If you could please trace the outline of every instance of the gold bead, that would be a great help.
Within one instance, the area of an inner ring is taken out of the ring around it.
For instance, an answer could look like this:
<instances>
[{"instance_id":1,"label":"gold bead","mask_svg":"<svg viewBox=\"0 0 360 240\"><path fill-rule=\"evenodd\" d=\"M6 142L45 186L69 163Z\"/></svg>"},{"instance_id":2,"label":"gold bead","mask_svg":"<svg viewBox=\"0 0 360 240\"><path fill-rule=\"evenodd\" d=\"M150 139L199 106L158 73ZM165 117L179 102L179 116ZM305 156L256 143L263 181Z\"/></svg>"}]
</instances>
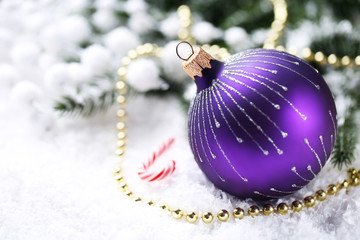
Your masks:
<instances>
[{"instance_id":1,"label":"gold bead","mask_svg":"<svg viewBox=\"0 0 360 240\"><path fill-rule=\"evenodd\" d=\"M263 211L264 215L268 215L267 216L273 213L274 211L274 207L270 204L265 204L263 207Z\"/></svg>"},{"instance_id":2,"label":"gold bead","mask_svg":"<svg viewBox=\"0 0 360 240\"><path fill-rule=\"evenodd\" d=\"M180 6L179 6L177 10L179 15L181 15L181 17L189 17L191 16L191 12L189 7L186 5L182 5Z\"/></svg>"},{"instance_id":3,"label":"gold bead","mask_svg":"<svg viewBox=\"0 0 360 240\"><path fill-rule=\"evenodd\" d=\"M115 175L115 180L120 182L121 181L124 179L122 175L122 174L119 173Z\"/></svg>"},{"instance_id":4,"label":"gold bead","mask_svg":"<svg viewBox=\"0 0 360 240\"><path fill-rule=\"evenodd\" d=\"M136 202L141 202L143 200L139 197L137 197L133 200Z\"/></svg>"},{"instance_id":5,"label":"gold bead","mask_svg":"<svg viewBox=\"0 0 360 240\"><path fill-rule=\"evenodd\" d=\"M178 219L182 218L183 214L183 211L180 209L178 208L171 211L173 217L177 219Z\"/></svg>"},{"instance_id":6,"label":"gold bead","mask_svg":"<svg viewBox=\"0 0 360 240\"><path fill-rule=\"evenodd\" d=\"M162 204L161 206L160 204L160 208L163 210L170 211L170 207L166 204Z\"/></svg>"},{"instance_id":7,"label":"gold bead","mask_svg":"<svg viewBox=\"0 0 360 240\"><path fill-rule=\"evenodd\" d=\"M213 53L219 52L217 51L221 48L217 45L211 45L210 48L210 52L214 52Z\"/></svg>"},{"instance_id":8,"label":"gold bead","mask_svg":"<svg viewBox=\"0 0 360 240\"><path fill-rule=\"evenodd\" d=\"M117 116L118 118L122 118L126 116L126 111L123 109L118 109L117 112Z\"/></svg>"},{"instance_id":9,"label":"gold bead","mask_svg":"<svg viewBox=\"0 0 360 240\"><path fill-rule=\"evenodd\" d=\"M315 61L320 62L318 63L324 64L326 63L326 59L324 54L323 53L319 51L320 52L316 52L314 56Z\"/></svg>"},{"instance_id":10,"label":"gold bead","mask_svg":"<svg viewBox=\"0 0 360 240\"><path fill-rule=\"evenodd\" d=\"M119 94L124 95L126 95L127 91L127 86L124 81L118 81L116 85L116 88Z\"/></svg>"},{"instance_id":11,"label":"gold bead","mask_svg":"<svg viewBox=\"0 0 360 240\"><path fill-rule=\"evenodd\" d=\"M308 196L304 198L304 203L306 207L311 207L315 205L315 198L312 196Z\"/></svg>"},{"instance_id":12,"label":"gold bead","mask_svg":"<svg viewBox=\"0 0 360 240\"><path fill-rule=\"evenodd\" d=\"M213 220L213 214L210 212L204 212L202 215L202 221L205 223L211 223Z\"/></svg>"},{"instance_id":13,"label":"gold bead","mask_svg":"<svg viewBox=\"0 0 360 240\"><path fill-rule=\"evenodd\" d=\"M291 207L294 212L300 212L302 210L303 206L303 204L299 201L296 200L292 202Z\"/></svg>"},{"instance_id":14,"label":"gold bead","mask_svg":"<svg viewBox=\"0 0 360 240\"><path fill-rule=\"evenodd\" d=\"M188 30L186 29L180 29L178 32L178 37L180 40L184 40L190 37L190 34Z\"/></svg>"},{"instance_id":15,"label":"gold bead","mask_svg":"<svg viewBox=\"0 0 360 240\"><path fill-rule=\"evenodd\" d=\"M336 65L338 63L338 59L336 55L334 54L330 54L327 59L328 63L332 65Z\"/></svg>"},{"instance_id":16,"label":"gold bead","mask_svg":"<svg viewBox=\"0 0 360 240\"><path fill-rule=\"evenodd\" d=\"M245 213L243 209L239 207L238 207L234 209L233 212L233 217L238 219L242 219L245 215Z\"/></svg>"},{"instance_id":17,"label":"gold bead","mask_svg":"<svg viewBox=\"0 0 360 240\"><path fill-rule=\"evenodd\" d=\"M281 45L280 45L275 48L275 49L279 51L286 51L285 47ZM274 35L276 36L275 39L279 38L278 37L278 35Z\"/></svg>"},{"instance_id":18,"label":"gold bead","mask_svg":"<svg viewBox=\"0 0 360 240\"><path fill-rule=\"evenodd\" d=\"M126 133L122 131L120 132L118 132L117 137L119 139L125 139L126 135Z\"/></svg>"},{"instance_id":19,"label":"gold bead","mask_svg":"<svg viewBox=\"0 0 360 240\"><path fill-rule=\"evenodd\" d=\"M122 169L121 166L118 166L114 171L115 176L116 175L120 173L121 173Z\"/></svg>"},{"instance_id":20,"label":"gold bead","mask_svg":"<svg viewBox=\"0 0 360 240\"><path fill-rule=\"evenodd\" d=\"M124 79L127 73L127 69L124 67L120 67L117 72L118 76L122 79ZM125 59L121 60L124 61L124 60Z\"/></svg>"},{"instance_id":21,"label":"gold bead","mask_svg":"<svg viewBox=\"0 0 360 240\"><path fill-rule=\"evenodd\" d=\"M141 46L136 47L136 50L138 54L138 55L142 56L141 55L145 54L145 46L143 45L139 45Z\"/></svg>"},{"instance_id":22,"label":"gold bead","mask_svg":"<svg viewBox=\"0 0 360 240\"><path fill-rule=\"evenodd\" d=\"M125 145L125 141L123 140L118 140L117 142L117 146L120 147L124 147Z\"/></svg>"},{"instance_id":23,"label":"gold bead","mask_svg":"<svg viewBox=\"0 0 360 240\"><path fill-rule=\"evenodd\" d=\"M251 217L258 216L260 212L259 208L256 206L251 206L248 210L248 212Z\"/></svg>"},{"instance_id":24,"label":"gold bead","mask_svg":"<svg viewBox=\"0 0 360 240\"><path fill-rule=\"evenodd\" d=\"M345 180L341 183L340 184L338 188L340 189L344 189L348 188L349 184L350 183L346 180Z\"/></svg>"},{"instance_id":25,"label":"gold bead","mask_svg":"<svg viewBox=\"0 0 360 240\"><path fill-rule=\"evenodd\" d=\"M320 190L316 191L315 195L317 200L322 201L324 201L326 199L327 195L325 191L323 190Z\"/></svg>"},{"instance_id":26,"label":"gold bead","mask_svg":"<svg viewBox=\"0 0 360 240\"><path fill-rule=\"evenodd\" d=\"M154 50L154 49L153 45L149 43L145 43L147 44L144 44L145 52L149 54Z\"/></svg>"},{"instance_id":27,"label":"gold bead","mask_svg":"<svg viewBox=\"0 0 360 240\"><path fill-rule=\"evenodd\" d=\"M227 210L223 209L219 211L217 215L217 217L220 221L224 222L228 220L229 218L229 214Z\"/></svg>"},{"instance_id":28,"label":"gold bead","mask_svg":"<svg viewBox=\"0 0 360 240\"><path fill-rule=\"evenodd\" d=\"M338 189L336 185L332 184L330 184L329 186L328 184L327 192L329 195L333 195L337 193Z\"/></svg>"},{"instance_id":29,"label":"gold bead","mask_svg":"<svg viewBox=\"0 0 360 240\"><path fill-rule=\"evenodd\" d=\"M285 203L280 203L279 205L278 203L277 209L278 213L282 214L283 215L287 213L289 209L288 205Z\"/></svg>"},{"instance_id":30,"label":"gold bead","mask_svg":"<svg viewBox=\"0 0 360 240\"><path fill-rule=\"evenodd\" d=\"M210 45L209 44L206 44L202 45L202 48L207 51L209 51L210 47Z\"/></svg>"},{"instance_id":31,"label":"gold bead","mask_svg":"<svg viewBox=\"0 0 360 240\"><path fill-rule=\"evenodd\" d=\"M360 181L359 176L355 175L353 175L352 177L351 175L350 181L350 185L355 186L359 185Z\"/></svg>"},{"instance_id":32,"label":"gold bead","mask_svg":"<svg viewBox=\"0 0 360 240\"><path fill-rule=\"evenodd\" d=\"M301 54L304 59L307 60L312 60L313 58L313 54L310 48L305 48L303 49Z\"/></svg>"},{"instance_id":33,"label":"gold bead","mask_svg":"<svg viewBox=\"0 0 360 240\"><path fill-rule=\"evenodd\" d=\"M119 185L120 187L124 192L129 189L128 185L124 182L120 182Z\"/></svg>"},{"instance_id":34,"label":"gold bead","mask_svg":"<svg viewBox=\"0 0 360 240\"><path fill-rule=\"evenodd\" d=\"M343 66L347 66L351 65L351 61L350 57L346 56L345 56L341 58L341 63Z\"/></svg>"},{"instance_id":35,"label":"gold bead","mask_svg":"<svg viewBox=\"0 0 360 240\"><path fill-rule=\"evenodd\" d=\"M133 60L137 58L138 56L137 52L135 50L132 50L128 51L128 57Z\"/></svg>"},{"instance_id":36,"label":"gold bead","mask_svg":"<svg viewBox=\"0 0 360 240\"><path fill-rule=\"evenodd\" d=\"M298 50L296 47L292 46L291 46L288 51L290 54L295 55L297 54Z\"/></svg>"},{"instance_id":37,"label":"gold bead","mask_svg":"<svg viewBox=\"0 0 360 240\"><path fill-rule=\"evenodd\" d=\"M357 170L353 168L351 168L347 170L348 176L351 177L354 175L359 175Z\"/></svg>"},{"instance_id":38,"label":"gold bead","mask_svg":"<svg viewBox=\"0 0 360 240\"><path fill-rule=\"evenodd\" d=\"M125 151L123 150L125 149L119 148L115 151L115 154L118 156L120 156L124 155Z\"/></svg>"},{"instance_id":39,"label":"gold bead","mask_svg":"<svg viewBox=\"0 0 360 240\"><path fill-rule=\"evenodd\" d=\"M271 40L271 42L267 41L265 41L263 47L265 49L274 49L274 44L273 44Z\"/></svg>"},{"instance_id":40,"label":"gold bead","mask_svg":"<svg viewBox=\"0 0 360 240\"><path fill-rule=\"evenodd\" d=\"M357 56L354 61L356 62L354 63L358 66L360 66L360 56Z\"/></svg>"},{"instance_id":41,"label":"gold bead","mask_svg":"<svg viewBox=\"0 0 360 240\"><path fill-rule=\"evenodd\" d=\"M129 190L127 190L123 193L130 198L133 198L134 196L134 194Z\"/></svg>"},{"instance_id":42,"label":"gold bead","mask_svg":"<svg viewBox=\"0 0 360 240\"><path fill-rule=\"evenodd\" d=\"M130 58L126 56L127 57L123 57L121 60L122 65L123 63L123 66L127 66L131 63L131 59ZM119 73L119 72L118 70L118 75L121 77L126 75L126 71ZM125 70L127 69L125 68L124 68Z\"/></svg>"},{"instance_id":43,"label":"gold bead","mask_svg":"<svg viewBox=\"0 0 360 240\"><path fill-rule=\"evenodd\" d=\"M120 95L117 97L117 102L120 104L124 104L126 102L126 98L124 96Z\"/></svg>"},{"instance_id":44,"label":"gold bead","mask_svg":"<svg viewBox=\"0 0 360 240\"><path fill-rule=\"evenodd\" d=\"M148 202L147 203L148 205L153 207L154 205L155 207L155 203L151 200Z\"/></svg>"},{"instance_id":45,"label":"gold bead","mask_svg":"<svg viewBox=\"0 0 360 240\"><path fill-rule=\"evenodd\" d=\"M191 211L192 212L188 212L186 216L186 220L190 223L195 223L197 221L198 217L198 216L195 212Z\"/></svg>"},{"instance_id":46,"label":"gold bead","mask_svg":"<svg viewBox=\"0 0 360 240\"><path fill-rule=\"evenodd\" d=\"M123 130L125 127L125 123L123 122L118 122L116 126L118 130Z\"/></svg>"},{"instance_id":47,"label":"gold bead","mask_svg":"<svg viewBox=\"0 0 360 240\"><path fill-rule=\"evenodd\" d=\"M181 19L181 26L187 30L188 31L189 31L188 28L189 27L191 26L191 19ZM190 36L190 31L189 34Z\"/></svg>"}]
</instances>

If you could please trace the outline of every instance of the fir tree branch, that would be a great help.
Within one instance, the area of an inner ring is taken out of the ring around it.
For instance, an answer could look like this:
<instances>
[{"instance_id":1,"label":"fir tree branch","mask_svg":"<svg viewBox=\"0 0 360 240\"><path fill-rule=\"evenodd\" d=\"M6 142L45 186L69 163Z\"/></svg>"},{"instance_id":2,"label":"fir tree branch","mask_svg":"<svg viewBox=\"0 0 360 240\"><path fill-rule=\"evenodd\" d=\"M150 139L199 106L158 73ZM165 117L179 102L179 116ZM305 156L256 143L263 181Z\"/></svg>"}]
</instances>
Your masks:
<instances>
[{"instance_id":1,"label":"fir tree branch","mask_svg":"<svg viewBox=\"0 0 360 240\"><path fill-rule=\"evenodd\" d=\"M116 91L113 89L107 90L102 92L99 97L95 99L89 97L84 99L80 102L71 96L67 95L62 97L59 101L55 102L54 107L55 110L63 114L79 115L84 117L88 117L97 113L105 111L115 102L116 95Z\"/></svg>"},{"instance_id":2,"label":"fir tree branch","mask_svg":"<svg viewBox=\"0 0 360 240\"><path fill-rule=\"evenodd\" d=\"M353 161L355 156L354 152L355 152L358 134L356 121L355 118L355 114L353 111L349 111L345 117L343 125L339 126L338 129L337 138L335 144L331 161L334 167L338 167L340 170L345 165L346 167L350 165Z\"/></svg>"},{"instance_id":3,"label":"fir tree branch","mask_svg":"<svg viewBox=\"0 0 360 240\"><path fill-rule=\"evenodd\" d=\"M359 134L358 125L356 117L360 110L360 93L357 88L352 88L354 89L345 90L345 94L352 99L352 103L347 112L345 116L344 123L340 126L338 128L337 138L335 144L331 161L334 166L340 169L344 166L350 166L354 160L355 154L356 146Z\"/></svg>"}]
</instances>

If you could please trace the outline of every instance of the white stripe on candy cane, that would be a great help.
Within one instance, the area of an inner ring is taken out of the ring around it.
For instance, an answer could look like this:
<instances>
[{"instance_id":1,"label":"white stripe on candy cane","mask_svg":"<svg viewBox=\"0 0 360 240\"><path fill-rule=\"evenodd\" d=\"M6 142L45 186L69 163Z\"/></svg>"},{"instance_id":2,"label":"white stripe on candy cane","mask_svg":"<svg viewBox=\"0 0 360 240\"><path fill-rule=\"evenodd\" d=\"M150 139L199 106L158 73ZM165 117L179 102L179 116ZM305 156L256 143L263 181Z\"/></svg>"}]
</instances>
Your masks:
<instances>
[{"instance_id":1,"label":"white stripe on candy cane","mask_svg":"<svg viewBox=\"0 0 360 240\"><path fill-rule=\"evenodd\" d=\"M157 159L172 145L175 139L174 138L170 138L159 147L158 151L152 153L152 156L147 160L149 161L142 163L142 167L138 173L139 177L143 180L150 182L157 181L161 180L169 176L175 171L176 163L174 160L171 160L166 166L161 169L153 169L153 167L152 167Z\"/></svg>"}]
</instances>

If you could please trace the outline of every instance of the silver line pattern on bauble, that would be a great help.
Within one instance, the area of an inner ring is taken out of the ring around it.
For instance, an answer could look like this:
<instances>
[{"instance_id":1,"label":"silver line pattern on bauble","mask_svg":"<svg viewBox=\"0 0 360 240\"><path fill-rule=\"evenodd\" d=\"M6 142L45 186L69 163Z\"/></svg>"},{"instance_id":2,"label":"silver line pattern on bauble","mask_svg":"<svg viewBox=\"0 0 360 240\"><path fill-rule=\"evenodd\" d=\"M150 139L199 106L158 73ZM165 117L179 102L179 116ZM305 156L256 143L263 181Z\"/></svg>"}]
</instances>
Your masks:
<instances>
[{"instance_id":1,"label":"silver line pattern on bauble","mask_svg":"<svg viewBox=\"0 0 360 240\"><path fill-rule=\"evenodd\" d=\"M213 166L206 152L205 148L203 144L201 133L200 122L200 110L199 108L198 115L198 127L202 148L205 155L207 161L210 166L214 171L221 181L225 182L225 179L220 176L220 175ZM205 94L201 93L201 104L202 114L201 114L203 126L203 131L205 135L206 141L208 145L208 148L210 152L213 157L213 159L215 155L212 152L207 139L205 124L204 111L204 95Z\"/></svg>"},{"instance_id":2,"label":"silver line pattern on bauble","mask_svg":"<svg viewBox=\"0 0 360 240\"><path fill-rule=\"evenodd\" d=\"M311 172L314 177L316 177L316 175L313 171L310 164L309 166L308 164L307 169L307 170Z\"/></svg>"},{"instance_id":3,"label":"silver line pattern on bauble","mask_svg":"<svg viewBox=\"0 0 360 240\"><path fill-rule=\"evenodd\" d=\"M235 57L233 61L227 61L225 64L225 66L229 66L234 65L241 63L262 63L275 65L286 69L300 76L306 80L313 85L316 89L320 90L320 86L315 84L315 83L305 76L298 72L293 69L281 64L269 61L259 60L253 59L255 60L246 60L242 57L238 58Z\"/></svg>"},{"instance_id":4,"label":"silver line pattern on bauble","mask_svg":"<svg viewBox=\"0 0 360 240\"><path fill-rule=\"evenodd\" d=\"M320 134L319 138L321 142L324 153L326 158L324 159L327 160L328 158L328 156L324 145L323 138Z\"/></svg>"},{"instance_id":5,"label":"silver line pattern on bauble","mask_svg":"<svg viewBox=\"0 0 360 240\"><path fill-rule=\"evenodd\" d=\"M296 190L294 191L284 191L273 188L270 188L270 192L271 191L284 194L291 194L295 192L296 192Z\"/></svg>"},{"instance_id":6,"label":"silver line pattern on bauble","mask_svg":"<svg viewBox=\"0 0 360 240\"><path fill-rule=\"evenodd\" d=\"M240 123L232 112L228 107L223 101L221 97L221 95L218 96L221 98L221 102L222 102L225 108L236 122L239 127L247 134L258 147L263 153L264 155L268 155L269 153L268 151L263 149L261 146L255 139ZM211 90L213 91L211 91L216 101L220 112L227 124L230 126L227 122L227 121L219 103L219 102L214 91L215 85L212 85ZM218 91L217 92L219 95Z\"/></svg>"},{"instance_id":7,"label":"silver line pattern on bauble","mask_svg":"<svg viewBox=\"0 0 360 240\"><path fill-rule=\"evenodd\" d=\"M310 182L311 180L305 178L298 173L295 166L294 165L291 169L291 171L293 171L298 177L307 182Z\"/></svg>"},{"instance_id":8,"label":"silver line pattern on bauble","mask_svg":"<svg viewBox=\"0 0 360 240\"><path fill-rule=\"evenodd\" d=\"M231 90L241 97L243 99L246 101L261 114L276 127L280 132L283 138L287 137L288 134L280 129L280 127L265 113L251 101L248 99L241 93L229 85L220 81L218 81L216 82L221 84L230 90Z\"/></svg>"},{"instance_id":9,"label":"silver line pattern on bauble","mask_svg":"<svg viewBox=\"0 0 360 240\"><path fill-rule=\"evenodd\" d=\"M302 60L297 57L291 54L285 53L287 52L277 51L272 51L272 55L273 54L289 57L295 60L299 61ZM268 52L266 52L262 49L258 49L254 51L254 53L249 53L248 56L249 56L255 53L255 54L260 54L258 53L262 54L260 53L268 54ZM310 68L314 70L314 72L319 73L319 71L312 66L307 62L304 62L303 60L303 64L304 64L310 67Z\"/></svg>"},{"instance_id":10,"label":"silver line pattern on bauble","mask_svg":"<svg viewBox=\"0 0 360 240\"><path fill-rule=\"evenodd\" d=\"M304 138L304 141L305 143L310 149L314 154L317 160L320 167L321 170L323 166L320 159L318 154L316 152L310 145L309 140L306 138Z\"/></svg>"},{"instance_id":11,"label":"silver line pattern on bauble","mask_svg":"<svg viewBox=\"0 0 360 240\"><path fill-rule=\"evenodd\" d=\"M234 75L244 77L250 80L258 83L264 86L276 94L286 102L300 115L303 120L305 120L307 119L306 115L305 115L298 110L292 103L279 92L274 89L266 84L250 76L243 74L235 72L233 71L235 70L225 70L224 69L223 74L226 78L230 73L230 75ZM277 109L280 109L280 106L278 105Z\"/></svg>"},{"instance_id":12,"label":"silver line pattern on bauble","mask_svg":"<svg viewBox=\"0 0 360 240\"><path fill-rule=\"evenodd\" d=\"M219 97L224 105L225 105L225 103L222 98L220 93L219 88L230 98L235 105L246 117L256 128L259 131L264 135L267 139L273 146L276 150L279 155L283 154L283 151L277 147L272 138L269 137L265 132L260 125L257 124L253 118L248 115L245 109L240 106L237 102L231 95L224 87L217 83L214 84L216 85L214 85L219 96Z\"/></svg>"},{"instance_id":13,"label":"silver line pattern on bauble","mask_svg":"<svg viewBox=\"0 0 360 240\"><path fill-rule=\"evenodd\" d=\"M281 196L275 196L261 193L258 191L254 191L253 193L258 195L270 198L281 198Z\"/></svg>"},{"instance_id":14,"label":"silver line pattern on bauble","mask_svg":"<svg viewBox=\"0 0 360 240\"><path fill-rule=\"evenodd\" d=\"M199 101L201 94L199 94L198 96L197 94L195 105L195 109L193 105L193 115L194 113L193 122L192 121L191 126L193 133L192 139L194 139L195 148L200 162L204 162L203 161L200 155L199 150L197 143L195 132L195 125L194 123L197 118L197 117L196 113L198 108L199 108L200 102L199 104L200 100Z\"/></svg>"},{"instance_id":15,"label":"silver line pattern on bauble","mask_svg":"<svg viewBox=\"0 0 360 240\"><path fill-rule=\"evenodd\" d=\"M204 146L202 138L202 134L200 133L202 133L200 123L200 108L204 107L203 106L203 94L201 91L199 94L200 102L199 106L201 106L197 108L197 124L199 136L201 146L205 155L205 157L209 162L208 158L209 159L207 155L207 153ZM206 134L206 131L204 127L204 131Z\"/></svg>"},{"instance_id":16,"label":"silver line pattern on bauble","mask_svg":"<svg viewBox=\"0 0 360 240\"><path fill-rule=\"evenodd\" d=\"M297 61L291 61L287 59L282 58L269 55L265 54L263 55L260 53L255 53L248 56L254 57L267 58L271 58L279 60L293 64L299 66L299 62Z\"/></svg>"},{"instance_id":17,"label":"silver line pattern on bauble","mask_svg":"<svg viewBox=\"0 0 360 240\"><path fill-rule=\"evenodd\" d=\"M204 93L206 94L203 94L205 98L205 101L203 101L202 102L202 107L201 105L202 111L202 121L204 132L205 140L209 151L213 159L217 158L216 157L216 156L212 151L208 140L206 128L204 113L204 102L205 102L205 104L209 103L207 101L208 101L207 92Z\"/></svg>"},{"instance_id":18,"label":"silver line pattern on bauble","mask_svg":"<svg viewBox=\"0 0 360 240\"><path fill-rule=\"evenodd\" d=\"M299 186L295 184L292 184L291 187L300 189L304 187L306 185Z\"/></svg>"},{"instance_id":19,"label":"silver line pattern on bauble","mask_svg":"<svg viewBox=\"0 0 360 240\"><path fill-rule=\"evenodd\" d=\"M334 130L335 138L336 136L336 126L334 118L330 110L329 109L329 114L331 118Z\"/></svg>"},{"instance_id":20,"label":"silver line pattern on bauble","mask_svg":"<svg viewBox=\"0 0 360 240\"><path fill-rule=\"evenodd\" d=\"M223 76L231 80L232 81L244 86L250 89L254 92L260 96L272 105L276 109L280 109L280 105L278 104L276 104L271 101L264 95L254 88L248 85L243 82L240 81L235 78L229 76L225 74ZM225 69L224 71L226 71Z\"/></svg>"},{"instance_id":21,"label":"silver line pattern on bauble","mask_svg":"<svg viewBox=\"0 0 360 240\"><path fill-rule=\"evenodd\" d=\"M237 135L233 129L232 128L225 116L223 112L219 102L215 94L213 93L216 103L216 105L217 105L221 115L227 126L235 138L239 143L242 143L243 141L243 139L238 136ZM212 98L210 95L210 103L212 107ZM213 86L212 89L213 91ZM215 115L214 112L213 114Z\"/></svg>"},{"instance_id":22,"label":"silver line pattern on bauble","mask_svg":"<svg viewBox=\"0 0 360 240\"><path fill-rule=\"evenodd\" d=\"M249 76L251 75L255 77L260 77L258 78L264 79L273 84L278 86L279 87L283 89L281 90L287 91L288 89L287 87L267 77L254 73L250 72L241 69L237 69L236 68L232 69L227 69L228 71L235 72L239 72L245 74L247 74ZM237 67L240 67L249 68L249 66L243 65L237 65ZM272 70L264 69L273 72L273 71L277 72L274 70ZM259 68L262 70L265 68Z\"/></svg>"},{"instance_id":23,"label":"silver line pattern on bauble","mask_svg":"<svg viewBox=\"0 0 360 240\"><path fill-rule=\"evenodd\" d=\"M220 144L218 141L217 137L215 133L211 123L211 119L209 117L209 122L211 131L213 135L215 141L220 150L224 157L227 161L230 166L234 171L243 181L248 182L248 179L244 178L242 175L241 176L232 164L231 162L225 153ZM207 109L208 115L210 115L209 112L208 104L205 105L207 105ZM210 89L206 89L205 91L210 91ZM210 98L211 100L211 95Z\"/></svg>"}]
</instances>

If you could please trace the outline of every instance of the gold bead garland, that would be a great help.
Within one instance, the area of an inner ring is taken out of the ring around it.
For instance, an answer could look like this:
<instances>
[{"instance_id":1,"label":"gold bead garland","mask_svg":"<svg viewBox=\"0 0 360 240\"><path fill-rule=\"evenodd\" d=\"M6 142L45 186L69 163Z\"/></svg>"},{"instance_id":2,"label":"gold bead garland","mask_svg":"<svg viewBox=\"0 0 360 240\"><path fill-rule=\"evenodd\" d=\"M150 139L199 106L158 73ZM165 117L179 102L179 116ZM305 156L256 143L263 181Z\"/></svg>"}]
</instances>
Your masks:
<instances>
[{"instance_id":1,"label":"gold bead garland","mask_svg":"<svg viewBox=\"0 0 360 240\"><path fill-rule=\"evenodd\" d=\"M192 20L191 11L189 7L185 5L181 5L178 9L177 12L179 17L180 23L180 28L178 32L178 36L179 40L184 41L186 41L192 44L195 44L195 41L190 33L191 32Z\"/></svg>"},{"instance_id":2,"label":"gold bead garland","mask_svg":"<svg viewBox=\"0 0 360 240\"><path fill-rule=\"evenodd\" d=\"M348 56L339 57L334 54L329 54L331 55L327 56L322 52L320 51L314 52L309 48L305 48L301 50L299 50L295 47L291 47L287 49L283 46L280 45L275 47L276 50L285 51L289 52L289 53L294 55L298 55L305 60L311 62L315 62L321 65L326 65L328 64L335 68L342 67L360 67L360 56L355 57L357 58L352 59Z\"/></svg>"},{"instance_id":3,"label":"gold bead garland","mask_svg":"<svg viewBox=\"0 0 360 240\"><path fill-rule=\"evenodd\" d=\"M163 49L154 44L147 43L129 51L121 61L123 66L118 69L118 74L119 80L116 84L116 88L118 93L117 101L119 106L117 113L118 121L117 126L117 147L116 154L118 158L118 166L114 172L114 177L125 196L135 202L142 202L152 207L156 207L157 205L153 200L146 201L132 192L126 182L122 173L122 165L126 148L126 96L128 88L126 82L127 68L130 63L135 60L144 57L160 57ZM284 215L290 212L299 212L303 210L303 206L309 208L315 206L316 202L324 201L328 196L337 194L340 190L347 190L351 187L360 185L360 174L358 170L352 168L347 171L349 178L342 181L328 186L326 191L321 189L315 192L314 196L312 195L307 196L302 200L295 200L289 205L284 202L279 203L275 209L273 205L269 204L265 204L262 209L254 205L249 207L247 211L237 206L232 212L225 209L219 210L216 215L217 219L221 222L226 222L231 218L241 220L246 216L255 217L261 214L267 216L274 214L279 214ZM329 64L336 67L341 66L349 67L352 66L360 66L360 55L353 60L348 57L339 58L333 54L326 56L321 52L313 53L310 49L306 48L301 51L301 56L308 61L314 61L321 64ZM285 24L287 15L285 0L271 0L274 5L275 19L272 25L273 32L264 44L264 47L275 48L277 39L279 38ZM194 211L185 211L180 208L172 208L167 204L162 203L157 207L167 212L176 219L181 219L185 216L186 221L190 223L196 223L200 215L203 223L211 223L215 219L214 214L210 211L206 211L202 214ZM181 29L179 33L180 40L194 41L190 34L191 21L185 20L192 17L189 7L182 5L178 10L181 19ZM204 45L203 48L212 53L222 61L226 58L231 55L227 50L216 45ZM297 49L292 48L287 51L297 54ZM279 46L275 49L281 50L285 50L283 46Z\"/></svg>"},{"instance_id":4,"label":"gold bead garland","mask_svg":"<svg viewBox=\"0 0 360 240\"><path fill-rule=\"evenodd\" d=\"M265 48L272 49L276 47L277 42L281 35L284 29L286 22L288 14L287 9L287 5L285 0L270 0L273 5L274 11L274 19L271 25L271 28L268 34L268 38L264 41L263 48Z\"/></svg>"}]
</instances>

